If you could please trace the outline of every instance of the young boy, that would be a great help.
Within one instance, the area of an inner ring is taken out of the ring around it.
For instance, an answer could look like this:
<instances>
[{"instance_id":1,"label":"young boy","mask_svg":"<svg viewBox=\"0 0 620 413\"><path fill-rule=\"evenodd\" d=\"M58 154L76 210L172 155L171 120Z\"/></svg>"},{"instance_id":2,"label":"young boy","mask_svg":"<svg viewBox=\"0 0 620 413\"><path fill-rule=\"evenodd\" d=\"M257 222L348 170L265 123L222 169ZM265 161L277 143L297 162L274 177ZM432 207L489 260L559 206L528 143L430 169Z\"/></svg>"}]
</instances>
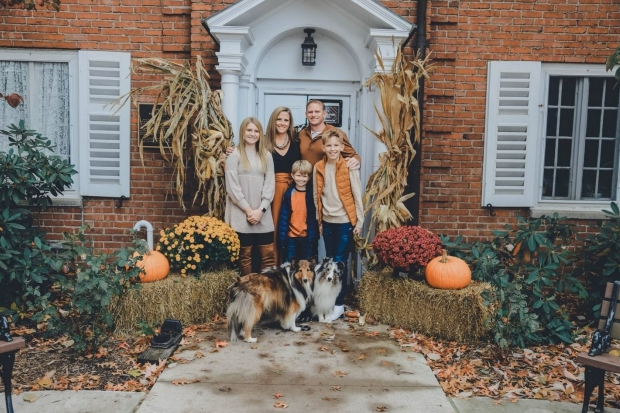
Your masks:
<instances>
[{"instance_id":1,"label":"young boy","mask_svg":"<svg viewBox=\"0 0 620 413\"><path fill-rule=\"evenodd\" d=\"M293 259L307 259L311 258L312 244L318 241L319 233L312 188L308 183L313 170L311 164L305 160L299 160L293 163L291 175L294 181L284 194L278 222L278 241L282 248L283 262L289 262Z\"/></svg>"},{"instance_id":2,"label":"young boy","mask_svg":"<svg viewBox=\"0 0 620 413\"><path fill-rule=\"evenodd\" d=\"M342 289L337 299L331 317L333 322L344 314L344 296L346 291L348 278L348 260L352 247L354 235L359 235L364 222L361 183L359 170L348 170L345 161L341 154L344 148L344 137L340 129L329 130L322 135L322 146L325 156L314 166L314 198L319 226L319 230L323 237L325 245L326 256L332 257L335 262L341 262L345 264L345 269L342 279Z\"/></svg>"}]
</instances>

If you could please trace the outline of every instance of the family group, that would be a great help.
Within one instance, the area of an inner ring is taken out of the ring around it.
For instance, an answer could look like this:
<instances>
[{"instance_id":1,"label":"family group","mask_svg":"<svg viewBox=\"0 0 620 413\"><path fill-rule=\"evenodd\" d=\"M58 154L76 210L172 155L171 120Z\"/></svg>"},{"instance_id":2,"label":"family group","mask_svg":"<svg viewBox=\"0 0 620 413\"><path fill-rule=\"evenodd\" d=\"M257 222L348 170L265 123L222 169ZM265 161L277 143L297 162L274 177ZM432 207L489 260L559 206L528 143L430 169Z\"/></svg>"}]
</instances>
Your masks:
<instances>
[{"instance_id":1,"label":"family group","mask_svg":"<svg viewBox=\"0 0 620 413\"><path fill-rule=\"evenodd\" d=\"M324 103L319 100L309 100L306 105L307 126L295 134L291 109L284 107L277 107L271 115L265 133L258 119L250 117L241 121L238 146L230 150L225 166L227 196L225 220L238 234L241 247L239 258L241 277L292 260L305 260L318 255L319 236L323 238L326 255L345 265L341 291L335 303L332 319L338 319L344 311L344 296L347 285L347 264L353 243L353 236L360 233L363 223L362 189L359 171L360 159L343 131L325 122L327 114Z\"/></svg>"}]
</instances>

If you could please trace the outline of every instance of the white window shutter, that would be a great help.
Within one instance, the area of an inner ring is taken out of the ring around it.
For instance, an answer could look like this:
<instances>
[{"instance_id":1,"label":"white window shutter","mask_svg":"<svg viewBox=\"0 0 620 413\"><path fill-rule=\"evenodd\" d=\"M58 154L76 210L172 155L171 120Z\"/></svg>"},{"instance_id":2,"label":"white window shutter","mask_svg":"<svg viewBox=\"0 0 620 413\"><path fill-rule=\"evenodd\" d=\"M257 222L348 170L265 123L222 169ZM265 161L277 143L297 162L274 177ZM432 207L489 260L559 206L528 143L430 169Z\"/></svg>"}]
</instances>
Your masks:
<instances>
[{"instance_id":1,"label":"white window shutter","mask_svg":"<svg viewBox=\"0 0 620 413\"><path fill-rule=\"evenodd\" d=\"M118 98L130 91L130 68L131 58L130 53L118 52L79 51L79 130L80 194L84 196L111 197L130 196L130 103L128 100L123 107L110 105Z\"/></svg>"},{"instance_id":2,"label":"white window shutter","mask_svg":"<svg viewBox=\"0 0 620 413\"><path fill-rule=\"evenodd\" d=\"M491 205L499 207L530 207L534 205L536 190L536 152L538 137L538 123L540 112L541 62L505 61L492 61L488 66L487 104L486 117L482 206Z\"/></svg>"}]
</instances>

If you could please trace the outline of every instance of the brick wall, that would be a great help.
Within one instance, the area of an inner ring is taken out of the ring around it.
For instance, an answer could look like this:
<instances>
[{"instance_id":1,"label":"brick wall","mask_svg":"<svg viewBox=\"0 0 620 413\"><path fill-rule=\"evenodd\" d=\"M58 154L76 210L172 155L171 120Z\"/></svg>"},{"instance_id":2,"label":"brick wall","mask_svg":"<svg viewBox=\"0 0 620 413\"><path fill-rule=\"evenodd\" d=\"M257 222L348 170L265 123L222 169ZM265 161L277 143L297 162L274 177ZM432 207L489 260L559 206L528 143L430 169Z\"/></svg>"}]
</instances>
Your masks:
<instances>
[{"instance_id":1,"label":"brick wall","mask_svg":"<svg viewBox=\"0 0 620 413\"><path fill-rule=\"evenodd\" d=\"M619 41L620 11L616 0L502 0L492 1L436 0L429 2L427 31L429 46L436 67L427 86L422 155L421 225L438 232L475 238L491 236L491 231L513 221L516 214L527 215L527 209L500 209L493 218L481 207L483 144L486 90L486 66L488 60L539 60L544 62L601 63ZM183 61L199 55L205 60L214 87L219 87L219 76L214 69L216 45L201 24L203 19L235 2L231 0L106 0L100 3L89 0L64 0L59 12L40 11L0 10L0 47L67 49L126 50L136 57L155 55ZM137 152L137 113L133 110L131 198L118 209L112 199L84 198L84 207L54 208L41 216L41 224L55 237L82 222L94 224L97 247L114 248L127 241L126 230L140 219L150 220L157 230L172 225L192 213L200 213L198 206L186 212L180 208L170 190L172 169L165 165L157 150L146 150L143 165ZM415 24L417 1L380 1L384 5ZM133 76L133 86L146 86L157 79Z\"/></svg>"}]
</instances>

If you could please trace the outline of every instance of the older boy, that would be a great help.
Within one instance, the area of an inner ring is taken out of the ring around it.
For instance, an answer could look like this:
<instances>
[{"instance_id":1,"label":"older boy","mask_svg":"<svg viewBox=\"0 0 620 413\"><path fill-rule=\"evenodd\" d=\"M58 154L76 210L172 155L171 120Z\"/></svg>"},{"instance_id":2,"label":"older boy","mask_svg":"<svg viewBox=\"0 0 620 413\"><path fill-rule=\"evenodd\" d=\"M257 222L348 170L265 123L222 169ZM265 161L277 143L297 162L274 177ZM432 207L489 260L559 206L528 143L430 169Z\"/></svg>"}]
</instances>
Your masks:
<instances>
[{"instance_id":1,"label":"older boy","mask_svg":"<svg viewBox=\"0 0 620 413\"><path fill-rule=\"evenodd\" d=\"M312 189L308 184L312 171L312 165L307 160L299 160L293 163L291 175L294 181L284 194L277 226L278 242L282 249L283 262L289 262L293 259L309 259L312 254L312 245L318 240L319 234Z\"/></svg>"},{"instance_id":2,"label":"older boy","mask_svg":"<svg viewBox=\"0 0 620 413\"><path fill-rule=\"evenodd\" d=\"M353 242L353 236L360 234L364 219L363 215L362 192L359 171L347 169L345 161L341 154L345 146L343 133L337 129L325 131L322 136L322 148L325 154L323 159L317 162L314 168L314 198L319 226L325 244L326 256L332 257L335 262L341 262L345 264L341 291L337 299L331 317L333 322L344 314L344 296L346 292L348 277L348 261Z\"/></svg>"}]
</instances>

